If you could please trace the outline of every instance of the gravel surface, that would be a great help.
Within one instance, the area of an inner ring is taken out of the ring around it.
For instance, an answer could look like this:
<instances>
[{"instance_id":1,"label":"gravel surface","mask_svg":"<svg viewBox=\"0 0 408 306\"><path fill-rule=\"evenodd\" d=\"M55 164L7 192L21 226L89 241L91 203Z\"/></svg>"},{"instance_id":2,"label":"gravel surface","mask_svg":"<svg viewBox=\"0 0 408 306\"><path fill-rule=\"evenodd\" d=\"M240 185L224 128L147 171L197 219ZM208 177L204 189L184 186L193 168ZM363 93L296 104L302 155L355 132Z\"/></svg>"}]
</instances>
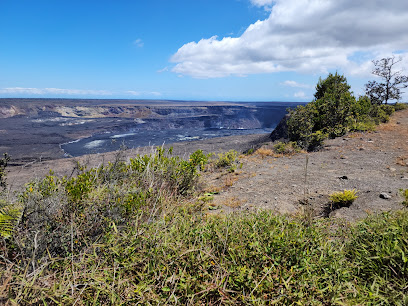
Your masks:
<instances>
[{"instance_id":1,"label":"gravel surface","mask_svg":"<svg viewBox=\"0 0 408 306\"><path fill-rule=\"evenodd\" d=\"M225 211L241 209L272 209L280 213L294 214L300 212L310 205L316 216L330 216L352 221L362 218L371 213L401 209L402 198L398 190L408 188L408 109L397 113L392 117L389 123L379 126L376 132L368 133L356 133L339 138L327 141L324 150L317 152L296 154L292 156L282 157L263 156L258 154L241 158L243 164L242 169L233 174L215 177L211 181L207 182L208 186L223 186L232 184L215 196L214 203ZM353 189L357 190L358 197L351 206L333 210L330 205L329 196L332 192ZM272 146L267 144L266 148Z\"/></svg>"}]
</instances>

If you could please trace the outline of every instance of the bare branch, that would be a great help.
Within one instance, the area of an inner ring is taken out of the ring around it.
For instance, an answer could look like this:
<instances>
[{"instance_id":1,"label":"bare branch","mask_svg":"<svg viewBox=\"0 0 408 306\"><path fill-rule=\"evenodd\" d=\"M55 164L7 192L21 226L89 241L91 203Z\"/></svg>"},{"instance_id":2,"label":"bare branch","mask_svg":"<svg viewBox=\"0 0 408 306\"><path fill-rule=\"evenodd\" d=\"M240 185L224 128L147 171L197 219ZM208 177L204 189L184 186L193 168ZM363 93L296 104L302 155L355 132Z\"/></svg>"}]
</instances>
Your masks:
<instances>
[{"instance_id":1,"label":"bare branch","mask_svg":"<svg viewBox=\"0 0 408 306\"><path fill-rule=\"evenodd\" d=\"M402 61L402 56L395 60L395 56L384 58L378 60L374 60L372 61L375 67L372 71L373 74L383 79L383 83L379 83L375 81L370 81L365 85L366 89L366 93L368 97L369 97L373 104L381 104L383 103L388 104L388 101L393 100L397 100L401 99L402 88L408 88L408 77L402 74L402 70L393 71L393 67L397 64Z\"/></svg>"}]
</instances>

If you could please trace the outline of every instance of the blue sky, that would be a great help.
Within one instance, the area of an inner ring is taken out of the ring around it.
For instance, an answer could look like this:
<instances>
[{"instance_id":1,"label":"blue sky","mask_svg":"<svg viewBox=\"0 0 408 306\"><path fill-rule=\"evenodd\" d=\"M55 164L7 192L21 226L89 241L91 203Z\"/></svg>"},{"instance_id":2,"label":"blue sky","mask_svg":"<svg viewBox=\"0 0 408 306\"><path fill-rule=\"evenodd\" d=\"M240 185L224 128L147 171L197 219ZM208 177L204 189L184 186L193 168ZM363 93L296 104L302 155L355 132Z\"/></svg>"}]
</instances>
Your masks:
<instances>
[{"instance_id":1,"label":"blue sky","mask_svg":"<svg viewBox=\"0 0 408 306\"><path fill-rule=\"evenodd\" d=\"M317 79L335 71L344 73L356 94L361 94L365 83L373 77L371 60L394 54L403 58L400 68L407 68L408 34L405 27L408 16L408 3L404 0L363 0L356 4L354 0L208 0L90 1L0 0L0 97L44 97L162 99L247 101L311 101Z\"/></svg>"}]
</instances>

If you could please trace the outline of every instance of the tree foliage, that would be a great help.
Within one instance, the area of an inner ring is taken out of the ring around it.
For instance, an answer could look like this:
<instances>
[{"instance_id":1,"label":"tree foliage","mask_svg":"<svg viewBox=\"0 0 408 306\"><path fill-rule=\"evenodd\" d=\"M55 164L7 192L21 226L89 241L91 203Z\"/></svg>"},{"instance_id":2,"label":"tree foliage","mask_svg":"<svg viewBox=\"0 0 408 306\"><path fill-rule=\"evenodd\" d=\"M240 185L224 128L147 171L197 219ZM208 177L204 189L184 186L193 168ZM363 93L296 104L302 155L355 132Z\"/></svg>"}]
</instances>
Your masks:
<instances>
[{"instance_id":1,"label":"tree foliage","mask_svg":"<svg viewBox=\"0 0 408 306\"><path fill-rule=\"evenodd\" d=\"M374 60L372 61L375 67L372 72L375 75L381 78L381 82L374 81L370 81L365 85L366 89L366 94L370 99L373 104L387 104L391 100L400 100L402 92L401 89L408 87L408 76L402 75L402 70L394 71L395 65L402 61L402 57L396 60L394 56L393 57L383 58L380 60Z\"/></svg>"},{"instance_id":2,"label":"tree foliage","mask_svg":"<svg viewBox=\"0 0 408 306\"><path fill-rule=\"evenodd\" d=\"M295 109L290 111L290 115L287 121L289 140L295 142L301 147L309 151L317 149L322 145L324 140L329 137L333 138L343 135L349 131L363 131L372 130L376 124L388 121L389 117L395 109L394 106L373 104L367 96L363 96L356 99L352 92L345 76L331 73L324 79L320 78L316 86L316 92L313 101L304 106L299 106Z\"/></svg>"},{"instance_id":3,"label":"tree foliage","mask_svg":"<svg viewBox=\"0 0 408 306\"><path fill-rule=\"evenodd\" d=\"M328 137L335 137L343 134L347 132L347 128L352 120L352 116L355 105L357 103L355 98L352 94L346 78L336 72L334 75L330 73L328 77L324 79L320 78L316 87L315 100L307 105L299 107L292 111L288 120L288 134L291 141L295 141L302 147L308 150L313 150L322 145L324 139Z\"/></svg>"}]
</instances>

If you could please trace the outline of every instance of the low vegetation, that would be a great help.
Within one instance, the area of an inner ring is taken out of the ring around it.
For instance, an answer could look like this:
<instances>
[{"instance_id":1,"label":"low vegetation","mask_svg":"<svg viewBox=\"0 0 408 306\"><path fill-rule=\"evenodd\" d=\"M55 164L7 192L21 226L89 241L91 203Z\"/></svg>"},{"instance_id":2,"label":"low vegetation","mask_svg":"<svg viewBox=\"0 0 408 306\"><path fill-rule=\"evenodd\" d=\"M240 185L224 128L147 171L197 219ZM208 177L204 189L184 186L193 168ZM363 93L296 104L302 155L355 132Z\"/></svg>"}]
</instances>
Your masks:
<instances>
[{"instance_id":1,"label":"low vegetation","mask_svg":"<svg viewBox=\"0 0 408 306\"><path fill-rule=\"evenodd\" d=\"M296 142L286 142L288 143L282 142L277 142L273 147L273 151L278 154L290 155L293 154L301 152L301 148L298 146Z\"/></svg>"},{"instance_id":2,"label":"low vegetation","mask_svg":"<svg viewBox=\"0 0 408 306\"><path fill-rule=\"evenodd\" d=\"M170 151L159 148L156 152L145 156L137 156L125 163L119 154L115 161L104 166L90 169L78 163L75 176L58 178L52 172L42 180L29 183L19 198L20 216L12 228L8 228L0 243L0 300L11 305L50 304L93 304L97 305L146 304L324 304L329 305L384 304L403 305L408 303L408 240L408 215L407 211L371 217L353 226L345 226L328 219L305 221L303 216L294 217L276 216L272 211L244 212L227 215L212 215L202 208L214 194L198 192L198 179L201 173L223 165L226 172L235 162L236 154L232 152L214 159L198 150L186 161L172 155ZM347 191L332 201L352 200L356 191ZM239 205L239 199L231 199L231 206Z\"/></svg>"},{"instance_id":3,"label":"low vegetation","mask_svg":"<svg viewBox=\"0 0 408 306\"><path fill-rule=\"evenodd\" d=\"M214 163L216 168L220 168L229 167L233 166L236 160L237 160L238 154L239 153L234 150L230 150L230 151L223 153L219 153L218 155L218 159L216 159Z\"/></svg>"},{"instance_id":4,"label":"low vegetation","mask_svg":"<svg viewBox=\"0 0 408 306\"><path fill-rule=\"evenodd\" d=\"M333 209L334 208L349 207L354 201L354 200L358 198L357 194L356 196L357 191L355 189L351 190L345 190L342 192L336 192L331 194L329 198L332 202Z\"/></svg>"}]
</instances>

